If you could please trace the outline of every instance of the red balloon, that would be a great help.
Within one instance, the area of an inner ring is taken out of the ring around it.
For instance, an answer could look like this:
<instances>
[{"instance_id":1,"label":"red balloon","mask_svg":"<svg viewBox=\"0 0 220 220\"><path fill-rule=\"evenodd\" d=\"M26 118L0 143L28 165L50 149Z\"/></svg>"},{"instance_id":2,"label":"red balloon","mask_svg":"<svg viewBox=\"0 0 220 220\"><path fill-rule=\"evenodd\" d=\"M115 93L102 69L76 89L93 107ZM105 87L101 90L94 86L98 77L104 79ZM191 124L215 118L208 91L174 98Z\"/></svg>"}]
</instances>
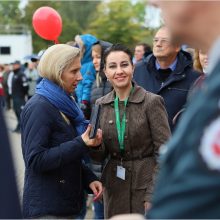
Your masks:
<instances>
[{"instance_id":1,"label":"red balloon","mask_svg":"<svg viewBox=\"0 0 220 220\"><path fill-rule=\"evenodd\" d=\"M56 42L58 41L58 38L61 33L62 29L62 19L58 12L52 8L50 7L44 6L46 7L41 7L35 11L32 20L33 27L36 33L41 37L47 40L52 40Z\"/></svg>"}]
</instances>

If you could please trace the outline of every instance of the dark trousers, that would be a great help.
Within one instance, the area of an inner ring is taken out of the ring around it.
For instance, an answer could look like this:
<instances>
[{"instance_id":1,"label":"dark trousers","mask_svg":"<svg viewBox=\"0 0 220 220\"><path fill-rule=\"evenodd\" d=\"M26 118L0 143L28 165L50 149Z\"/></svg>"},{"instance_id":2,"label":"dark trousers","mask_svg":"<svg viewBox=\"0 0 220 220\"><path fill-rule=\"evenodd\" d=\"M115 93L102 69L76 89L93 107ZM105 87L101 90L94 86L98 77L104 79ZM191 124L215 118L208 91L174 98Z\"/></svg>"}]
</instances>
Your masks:
<instances>
[{"instance_id":1,"label":"dark trousers","mask_svg":"<svg viewBox=\"0 0 220 220\"><path fill-rule=\"evenodd\" d=\"M0 96L0 108L3 108L4 106L4 96Z\"/></svg>"},{"instance_id":2,"label":"dark trousers","mask_svg":"<svg viewBox=\"0 0 220 220\"><path fill-rule=\"evenodd\" d=\"M104 219L104 206L102 202L98 201L94 202L93 201L94 209L94 219Z\"/></svg>"},{"instance_id":3,"label":"dark trousers","mask_svg":"<svg viewBox=\"0 0 220 220\"><path fill-rule=\"evenodd\" d=\"M11 95L6 93L5 95L5 99L6 109L11 109Z\"/></svg>"},{"instance_id":4,"label":"dark trousers","mask_svg":"<svg viewBox=\"0 0 220 220\"><path fill-rule=\"evenodd\" d=\"M20 129L20 116L22 109L25 104L25 99L21 97L13 97L13 107L17 120L18 123L16 129Z\"/></svg>"}]
</instances>

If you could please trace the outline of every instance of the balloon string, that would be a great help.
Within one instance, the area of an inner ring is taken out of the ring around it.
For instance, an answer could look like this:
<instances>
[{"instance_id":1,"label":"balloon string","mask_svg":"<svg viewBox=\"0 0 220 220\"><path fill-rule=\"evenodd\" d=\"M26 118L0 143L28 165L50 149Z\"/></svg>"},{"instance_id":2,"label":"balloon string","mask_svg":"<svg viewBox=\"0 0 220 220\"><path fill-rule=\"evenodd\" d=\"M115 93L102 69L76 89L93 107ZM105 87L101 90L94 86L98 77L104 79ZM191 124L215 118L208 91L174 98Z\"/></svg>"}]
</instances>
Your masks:
<instances>
[{"instance_id":1,"label":"balloon string","mask_svg":"<svg viewBox=\"0 0 220 220\"><path fill-rule=\"evenodd\" d=\"M59 44L59 43L58 39L55 39L54 42L54 44Z\"/></svg>"}]
</instances>

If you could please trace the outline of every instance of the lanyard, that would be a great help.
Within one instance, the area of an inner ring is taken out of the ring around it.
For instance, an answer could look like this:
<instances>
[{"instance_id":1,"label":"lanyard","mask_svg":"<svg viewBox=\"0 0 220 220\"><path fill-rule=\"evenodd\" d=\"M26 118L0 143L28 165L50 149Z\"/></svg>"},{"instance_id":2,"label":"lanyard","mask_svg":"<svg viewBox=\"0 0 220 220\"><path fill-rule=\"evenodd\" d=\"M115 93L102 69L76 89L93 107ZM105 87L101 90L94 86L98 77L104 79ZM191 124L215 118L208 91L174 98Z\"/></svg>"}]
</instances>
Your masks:
<instances>
[{"instance_id":1,"label":"lanyard","mask_svg":"<svg viewBox=\"0 0 220 220\"><path fill-rule=\"evenodd\" d=\"M128 98L125 99L124 102L125 109L122 117L122 121L120 121L120 116L119 103L119 99L117 95L114 101L114 105L116 120L116 125L118 137L119 144L121 153L125 152L124 151L125 146L124 145L124 141L126 125L126 108L128 100ZM131 91L131 93L133 89L132 87Z\"/></svg>"}]
</instances>

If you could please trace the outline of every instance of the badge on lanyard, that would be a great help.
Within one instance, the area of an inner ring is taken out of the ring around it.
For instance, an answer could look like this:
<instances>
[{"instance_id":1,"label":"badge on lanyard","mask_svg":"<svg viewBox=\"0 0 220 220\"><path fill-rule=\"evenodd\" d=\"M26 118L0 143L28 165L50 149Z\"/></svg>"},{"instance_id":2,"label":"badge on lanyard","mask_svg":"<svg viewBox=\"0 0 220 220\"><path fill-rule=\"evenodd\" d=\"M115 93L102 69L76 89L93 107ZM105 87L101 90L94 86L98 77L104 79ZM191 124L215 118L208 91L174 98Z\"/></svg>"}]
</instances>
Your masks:
<instances>
[{"instance_id":1,"label":"badge on lanyard","mask_svg":"<svg viewBox=\"0 0 220 220\"><path fill-rule=\"evenodd\" d=\"M114 101L114 105L116 121L116 127L118 136L118 140L120 149L121 155L123 155L125 149L124 142L125 133L126 127L126 107L128 102L128 98L127 97L124 101L124 105L125 109L122 118L121 122L120 119L120 115L119 102L119 98L117 95ZM125 180L125 174L126 170L122 165L122 161L121 159L121 163L120 167L119 164L117 167L117 171L116 176L121 179L124 180ZM132 86L130 93L132 93L133 89L133 87Z\"/></svg>"},{"instance_id":2,"label":"badge on lanyard","mask_svg":"<svg viewBox=\"0 0 220 220\"><path fill-rule=\"evenodd\" d=\"M124 167L122 166L117 166L117 172L116 176L119 178L123 180L125 180L125 173L126 171Z\"/></svg>"}]
</instances>

